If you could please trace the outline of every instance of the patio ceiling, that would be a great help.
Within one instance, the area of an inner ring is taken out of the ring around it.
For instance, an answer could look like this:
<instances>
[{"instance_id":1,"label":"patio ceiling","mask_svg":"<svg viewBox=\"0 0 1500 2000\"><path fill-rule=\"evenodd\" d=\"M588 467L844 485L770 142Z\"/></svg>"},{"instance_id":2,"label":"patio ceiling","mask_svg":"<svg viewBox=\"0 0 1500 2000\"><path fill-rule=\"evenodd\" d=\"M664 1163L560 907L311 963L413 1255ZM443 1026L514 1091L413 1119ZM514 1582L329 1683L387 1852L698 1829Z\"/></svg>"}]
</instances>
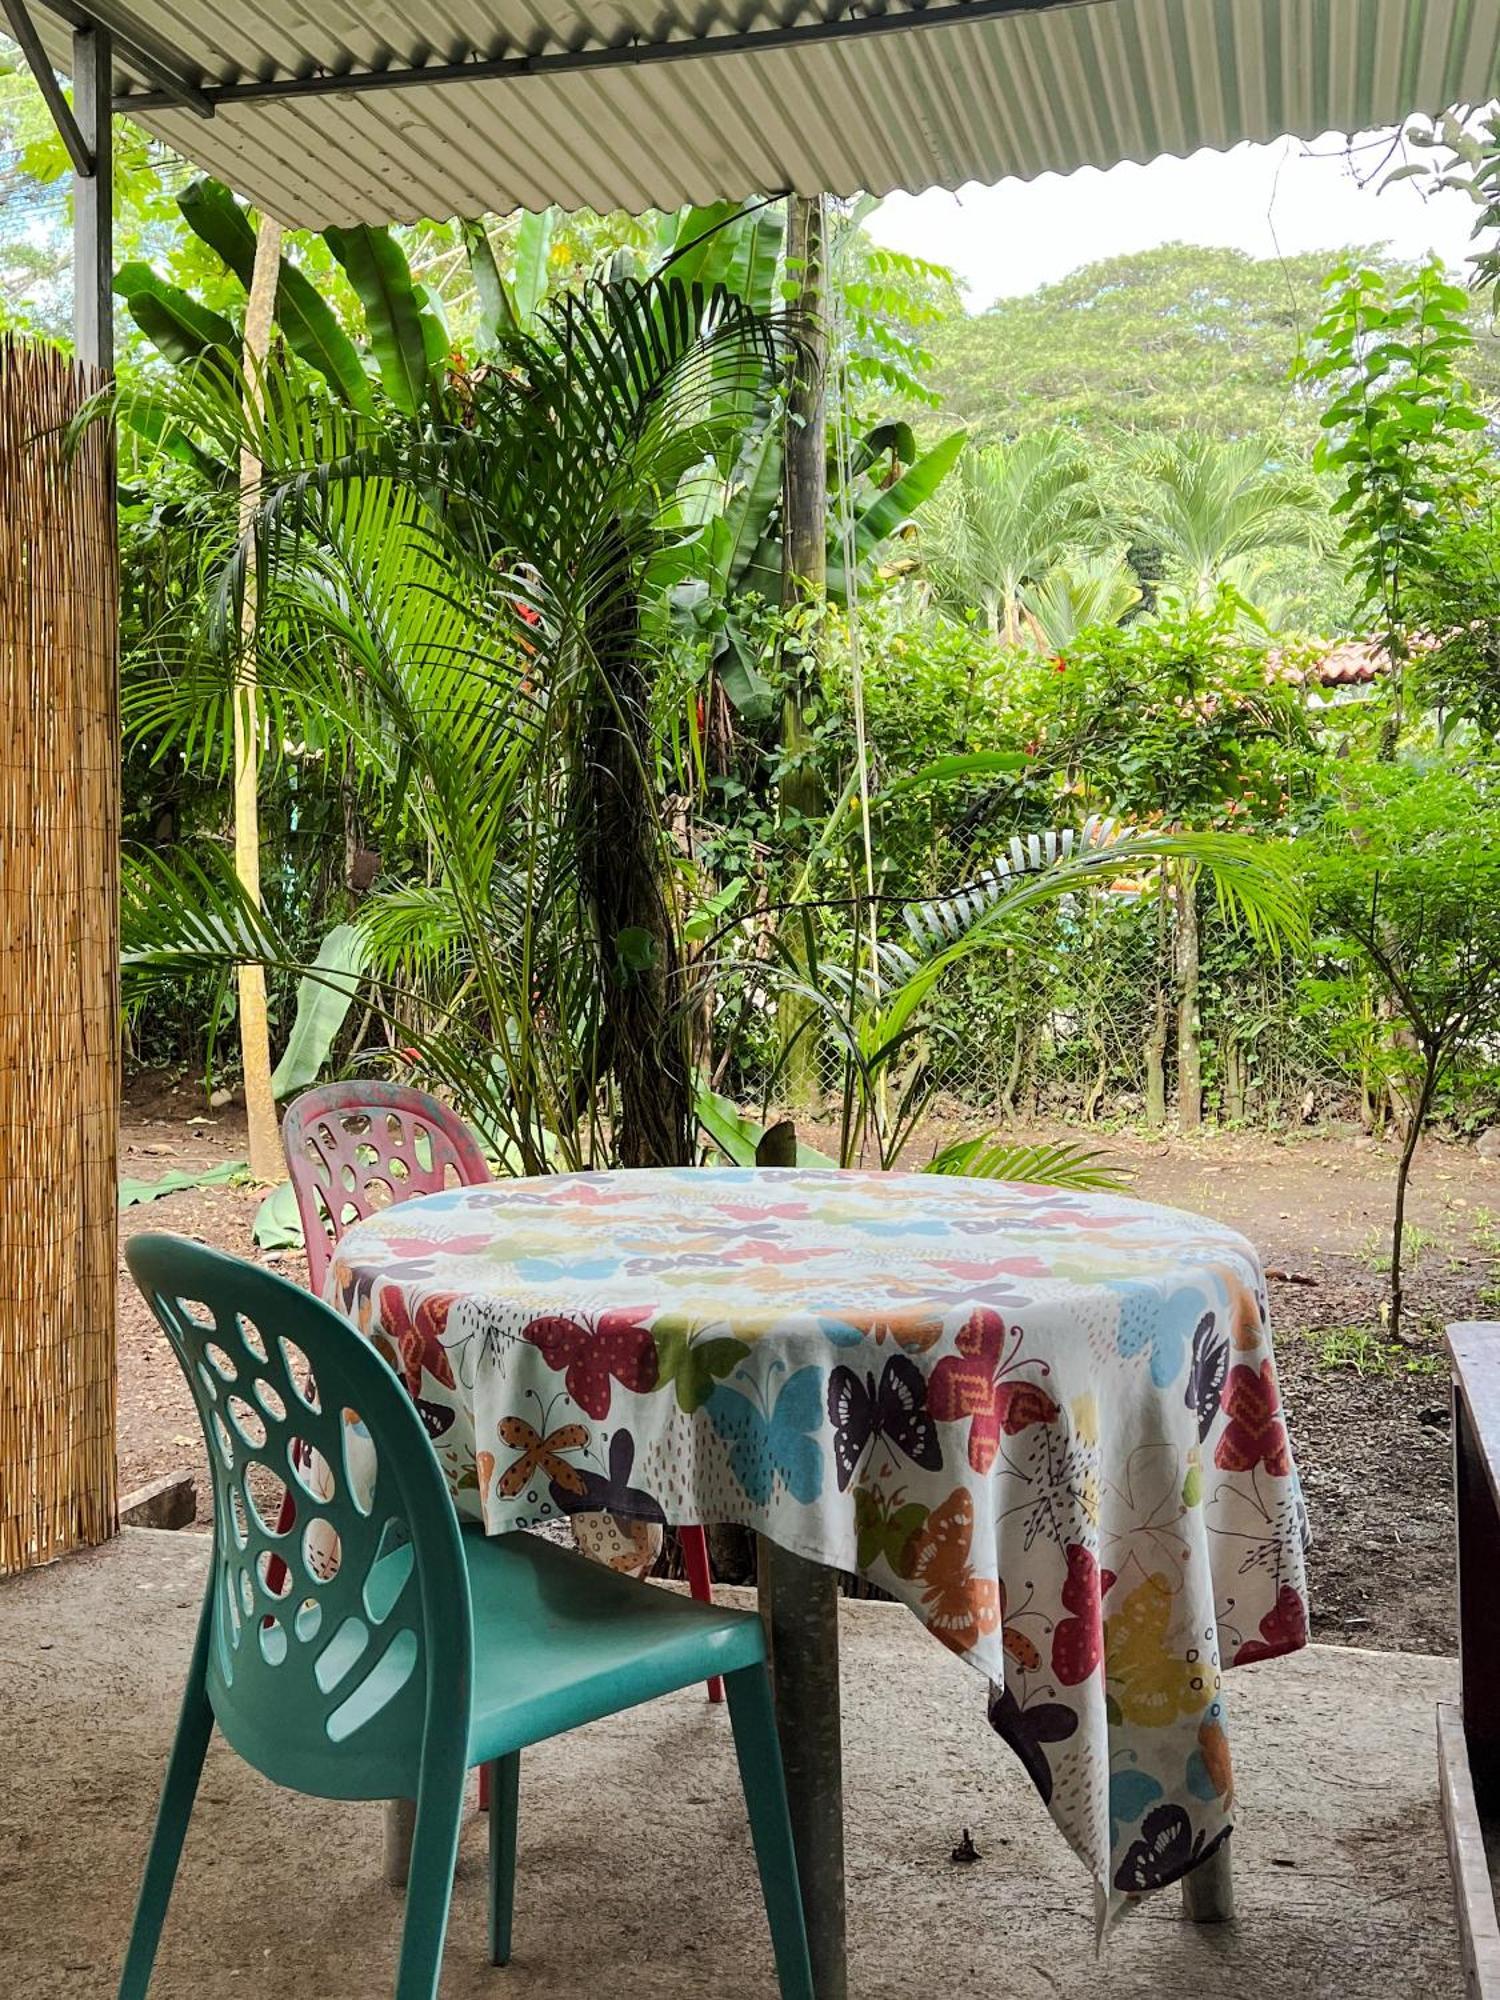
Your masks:
<instances>
[{"instance_id":1,"label":"patio ceiling","mask_svg":"<svg viewBox=\"0 0 1500 2000\"><path fill-rule=\"evenodd\" d=\"M1493 93L1500 70L1500 0L971 0L327 0L30 0L48 56L66 72L72 28L92 20L115 33L115 108L288 224L307 226L581 205L632 210L785 190L882 193L1111 164L1280 135L1362 130Z\"/></svg>"}]
</instances>

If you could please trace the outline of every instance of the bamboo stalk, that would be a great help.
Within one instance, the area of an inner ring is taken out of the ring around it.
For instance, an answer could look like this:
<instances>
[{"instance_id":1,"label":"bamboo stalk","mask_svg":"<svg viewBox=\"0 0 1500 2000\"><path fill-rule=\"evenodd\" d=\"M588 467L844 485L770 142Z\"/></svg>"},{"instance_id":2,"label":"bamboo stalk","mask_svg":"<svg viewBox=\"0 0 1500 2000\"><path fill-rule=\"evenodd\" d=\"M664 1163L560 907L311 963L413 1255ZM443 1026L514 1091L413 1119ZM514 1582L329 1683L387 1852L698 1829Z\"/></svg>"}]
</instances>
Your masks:
<instances>
[{"instance_id":1,"label":"bamboo stalk","mask_svg":"<svg viewBox=\"0 0 1500 2000\"><path fill-rule=\"evenodd\" d=\"M115 1442L116 1137L118 1120L117 906L119 811L114 453L111 427L95 421L70 452L64 429L107 378L52 350L0 339L0 713L6 720L0 771L0 1575L106 1539L117 1526Z\"/></svg>"},{"instance_id":2,"label":"bamboo stalk","mask_svg":"<svg viewBox=\"0 0 1500 2000\"><path fill-rule=\"evenodd\" d=\"M253 903L261 905L258 799L260 732L257 661L258 589L254 563L246 565L234 723L234 846L236 874ZM261 965L244 965L238 971L239 1026L247 1116L249 1165L252 1175L261 1182L283 1179L284 1169L272 1082L265 975ZM269 347L280 264L281 225L263 216L258 232L243 340L247 415L256 420L264 410L264 367ZM260 459L248 447L240 453L239 529L243 543L253 523L263 471Z\"/></svg>"}]
</instances>

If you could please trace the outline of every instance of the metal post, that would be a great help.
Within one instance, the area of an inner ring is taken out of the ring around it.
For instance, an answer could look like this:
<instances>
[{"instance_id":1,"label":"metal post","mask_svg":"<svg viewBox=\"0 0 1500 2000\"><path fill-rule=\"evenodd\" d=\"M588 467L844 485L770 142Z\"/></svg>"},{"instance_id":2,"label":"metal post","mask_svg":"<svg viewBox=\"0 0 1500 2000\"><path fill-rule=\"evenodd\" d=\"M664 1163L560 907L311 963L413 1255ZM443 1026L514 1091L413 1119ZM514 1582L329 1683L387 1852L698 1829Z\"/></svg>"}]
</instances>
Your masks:
<instances>
[{"instance_id":1,"label":"metal post","mask_svg":"<svg viewBox=\"0 0 1500 2000\"><path fill-rule=\"evenodd\" d=\"M77 359L86 366L106 371L113 368L112 95L112 49L109 31L95 27L76 30L73 37L74 117L93 161L90 174L74 173L74 342Z\"/></svg>"},{"instance_id":2,"label":"metal post","mask_svg":"<svg viewBox=\"0 0 1500 2000\"><path fill-rule=\"evenodd\" d=\"M847 1982L838 1620L838 1574L760 1539L760 1605L768 1630L776 1710L802 1895L805 1910L816 2000L847 2000Z\"/></svg>"},{"instance_id":3,"label":"metal post","mask_svg":"<svg viewBox=\"0 0 1500 2000\"><path fill-rule=\"evenodd\" d=\"M1208 1924L1231 1922L1235 1917L1231 1852L1232 1837L1226 1837L1211 1855L1182 1879L1182 1901L1185 1914L1193 1923Z\"/></svg>"}]
</instances>

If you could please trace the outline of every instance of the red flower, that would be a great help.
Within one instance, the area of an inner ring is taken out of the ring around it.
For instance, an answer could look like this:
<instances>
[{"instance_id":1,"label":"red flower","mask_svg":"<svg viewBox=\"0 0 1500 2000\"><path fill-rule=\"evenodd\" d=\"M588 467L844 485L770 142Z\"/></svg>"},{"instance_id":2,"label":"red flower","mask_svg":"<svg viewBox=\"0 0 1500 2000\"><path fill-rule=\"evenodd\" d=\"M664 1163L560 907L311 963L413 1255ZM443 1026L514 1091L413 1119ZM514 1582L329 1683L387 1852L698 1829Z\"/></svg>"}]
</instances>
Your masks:
<instances>
[{"instance_id":1,"label":"red flower","mask_svg":"<svg viewBox=\"0 0 1500 2000\"><path fill-rule=\"evenodd\" d=\"M1221 1409L1229 1420L1215 1450L1215 1463L1221 1470L1250 1471L1262 1462L1272 1477L1287 1477L1293 1468L1285 1427L1279 1419L1279 1396L1272 1363L1263 1361L1258 1372L1243 1363L1232 1367L1221 1400Z\"/></svg>"}]
</instances>

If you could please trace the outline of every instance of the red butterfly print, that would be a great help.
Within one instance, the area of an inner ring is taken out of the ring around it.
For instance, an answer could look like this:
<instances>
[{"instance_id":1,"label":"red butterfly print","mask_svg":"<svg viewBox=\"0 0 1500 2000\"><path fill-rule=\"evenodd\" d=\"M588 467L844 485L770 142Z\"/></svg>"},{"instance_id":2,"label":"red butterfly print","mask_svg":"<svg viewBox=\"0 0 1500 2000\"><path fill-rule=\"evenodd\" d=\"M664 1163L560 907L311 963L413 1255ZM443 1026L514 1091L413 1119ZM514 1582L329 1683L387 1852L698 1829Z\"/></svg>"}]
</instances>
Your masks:
<instances>
[{"instance_id":1,"label":"red butterfly print","mask_svg":"<svg viewBox=\"0 0 1500 2000\"><path fill-rule=\"evenodd\" d=\"M1285 1428L1279 1418L1279 1396L1273 1366L1269 1360L1262 1362L1258 1372L1245 1364L1237 1364L1231 1369L1221 1399L1221 1409L1230 1421L1215 1450L1215 1463L1221 1470L1250 1471L1263 1462L1271 1477L1287 1477L1293 1467Z\"/></svg>"},{"instance_id":2,"label":"red butterfly print","mask_svg":"<svg viewBox=\"0 0 1500 2000\"><path fill-rule=\"evenodd\" d=\"M1298 1592L1290 1586L1283 1585L1273 1608L1260 1622L1260 1638L1244 1641L1235 1654L1234 1664L1239 1665L1273 1658L1299 1649L1308 1643L1308 1626L1306 1608Z\"/></svg>"},{"instance_id":3,"label":"red butterfly print","mask_svg":"<svg viewBox=\"0 0 1500 2000\"><path fill-rule=\"evenodd\" d=\"M476 1234L456 1237L439 1242L429 1238L405 1237L391 1237L386 1239L386 1248L391 1256L403 1259L431 1256L435 1254L446 1256L466 1256L479 1254L492 1246L493 1238L487 1235Z\"/></svg>"},{"instance_id":4,"label":"red butterfly print","mask_svg":"<svg viewBox=\"0 0 1500 2000\"><path fill-rule=\"evenodd\" d=\"M424 1372L445 1388L454 1389L457 1383L441 1339L454 1296L436 1293L419 1299L414 1317L409 1312L405 1298L393 1290L387 1290L380 1298L381 1325L396 1345L396 1365L413 1399L421 1393Z\"/></svg>"},{"instance_id":5,"label":"red butterfly print","mask_svg":"<svg viewBox=\"0 0 1500 2000\"><path fill-rule=\"evenodd\" d=\"M1053 1631L1051 1653L1053 1674L1064 1686L1077 1686L1089 1678L1097 1669L1103 1656L1103 1599L1116 1581L1114 1573L1100 1567L1094 1554L1081 1544L1069 1544L1066 1549L1068 1575L1061 1592L1062 1603L1071 1616L1058 1621Z\"/></svg>"},{"instance_id":6,"label":"red butterfly print","mask_svg":"<svg viewBox=\"0 0 1500 2000\"><path fill-rule=\"evenodd\" d=\"M957 1355L946 1356L935 1366L929 1383L928 1411L942 1422L973 1418L968 1441L968 1459L975 1472L988 1472L998 1452L1001 1435L1016 1435L1035 1424L1052 1424L1060 1414L1057 1403L1033 1381L1004 1380L1021 1340L1017 1332L1007 1357L1007 1329L999 1314L988 1308L976 1308L956 1337Z\"/></svg>"},{"instance_id":7,"label":"red butterfly print","mask_svg":"<svg viewBox=\"0 0 1500 2000\"><path fill-rule=\"evenodd\" d=\"M942 1258L932 1260L938 1268L950 1275L962 1279L983 1280L1005 1277L1018 1278L1049 1276L1050 1267L1046 1261L1033 1256L1022 1255L998 1259L972 1260Z\"/></svg>"},{"instance_id":8,"label":"red butterfly print","mask_svg":"<svg viewBox=\"0 0 1500 2000\"><path fill-rule=\"evenodd\" d=\"M550 1369L565 1370L567 1394L592 1418L600 1421L609 1414L613 1381L638 1394L654 1389L658 1378L658 1352L647 1324L655 1307L603 1312L592 1325L588 1320L557 1315L542 1315L525 1326L524 1337L537 1345Z\"/></svg>"}]
</instances>

